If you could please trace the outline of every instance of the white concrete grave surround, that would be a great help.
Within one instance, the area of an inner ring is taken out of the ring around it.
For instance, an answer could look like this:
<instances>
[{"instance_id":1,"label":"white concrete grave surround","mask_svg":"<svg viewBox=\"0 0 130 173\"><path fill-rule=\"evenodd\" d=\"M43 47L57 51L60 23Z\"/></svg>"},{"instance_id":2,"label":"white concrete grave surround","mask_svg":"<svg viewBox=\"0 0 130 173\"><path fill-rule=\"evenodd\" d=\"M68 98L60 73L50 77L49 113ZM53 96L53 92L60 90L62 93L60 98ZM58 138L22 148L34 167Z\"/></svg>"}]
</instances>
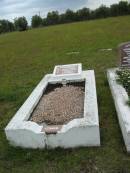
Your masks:
<instances>
[{"instance_id":1,"label":"white concrete grave surround","mask_svg":"<svg viewBox=\"0 0 130 173\"><path fill-rule=\"evenodd\" d=\"M114 100L117 113L119 121L120 126L122 131L122 133L124 140L126 146L127 152L130 152L130 108L127 104L128 99L128 95L124 87L121 85L117 83L117 77L116 70L119 70L116 68L112 69L109 69L107 72L107 76L109 83L112 94Z\"/></svg>"},{"instance_id":2,"label":"white concrete grave surround","mask_svg":"<svg viewBox=\"0 0 130 173\"><path fill-rule=\"evenodd\" d=\"M56 66L53 74L48 74L44 77L24 103L9 123L5 129L6 136L9 141L12 145L27 148L57 148L55 147L70 148L84 146L100 146L100 139L99 122L98 115L97 98L96 93L95 76L93 70L83 71L81 64L76 64L72 66L78 69L75 73L63 74L60 76L55 74L56 70ZM84 113L83 118L75 119L71 120L69 123L62 125L60 129L56 126L49 127L49 130L55 130L57 133L47 134L44 125L39 125L35 122L29 121L29 117L38 103L46 88L49 83L62 83L64 79L68 82L78 82L85 81L85 88L84 109ZM71 68L71 64L67 67Z\"/></svg>"}]
</instances>

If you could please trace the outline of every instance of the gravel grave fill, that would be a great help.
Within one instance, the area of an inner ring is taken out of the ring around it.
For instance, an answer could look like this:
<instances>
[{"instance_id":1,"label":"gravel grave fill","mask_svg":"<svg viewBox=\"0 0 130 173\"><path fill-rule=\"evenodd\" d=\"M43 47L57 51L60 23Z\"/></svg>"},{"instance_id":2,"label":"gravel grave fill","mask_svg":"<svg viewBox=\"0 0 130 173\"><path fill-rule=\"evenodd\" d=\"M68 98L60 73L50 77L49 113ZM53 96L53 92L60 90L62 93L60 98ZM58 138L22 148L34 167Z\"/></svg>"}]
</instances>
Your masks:
<instances>
[{"instance_id":1,"label":"gravel grave fill","mask_svg":"<svg viewBox=\"0 0 130 173\"><path fill-rule=\"evenodd\" d=\"M81 83L78 84L80 85L73 85L71 84L64 86L61 85L52 89L51 89L44 93L35 109L34 110L31 116L30 120L35 122L39 124L45 123L49 125L62 125L68 123L70 120L83 117L84 107L84 86L83 82Z\"/></svg>"}]
</instances>

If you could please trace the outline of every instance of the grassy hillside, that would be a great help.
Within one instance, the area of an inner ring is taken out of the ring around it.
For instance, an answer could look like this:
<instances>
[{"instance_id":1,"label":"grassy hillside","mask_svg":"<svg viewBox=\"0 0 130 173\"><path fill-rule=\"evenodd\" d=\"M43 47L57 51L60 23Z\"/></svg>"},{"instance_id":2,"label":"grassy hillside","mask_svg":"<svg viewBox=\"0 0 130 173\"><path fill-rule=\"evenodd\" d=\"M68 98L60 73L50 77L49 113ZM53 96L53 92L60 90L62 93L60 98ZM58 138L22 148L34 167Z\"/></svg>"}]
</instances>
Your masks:
<instances>
[{"instance_id":1,"label":"grassy hillside","mask_svg":"<svg viewBox=\"0 0 130 173\"><path fill-rule=\"evenodd\" d=\"M125 146L123 141L116 114L111 94L109 88L106 76L106 69L117 66L119 61L117 54L117 45L122 42L130 41L130 16L125 17L109 18L108 19L62 25L40 29L31 30L26 32L6 34L0 36L0 173L47 173L126 173L130 172L130 155L126 154ZM7 141L4 132L4 128L37 84L46 73L51 73L56 64L78 63L79 62L83 63L83 69L94 69L96 74L97 92L100 118L101 140L101 148L82 148L66 150L58 149L50 151L46 150L25 150L11 147ZM106 48L112 48L112 51L100 51ZM79 51L79 54L67 54L73 51Z\"/></svg>"}]
</instances>

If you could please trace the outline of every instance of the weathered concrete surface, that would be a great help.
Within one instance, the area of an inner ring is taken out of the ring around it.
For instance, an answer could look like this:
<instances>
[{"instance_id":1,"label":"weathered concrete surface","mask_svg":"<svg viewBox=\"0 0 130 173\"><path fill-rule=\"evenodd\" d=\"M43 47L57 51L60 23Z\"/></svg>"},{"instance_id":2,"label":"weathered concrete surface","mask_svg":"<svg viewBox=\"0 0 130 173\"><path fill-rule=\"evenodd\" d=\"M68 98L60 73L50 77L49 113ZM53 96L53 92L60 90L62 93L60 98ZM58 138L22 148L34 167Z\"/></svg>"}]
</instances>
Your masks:
<instances>
[{"instance_id":1,"label":"weathered concrete surface","mask_svg":"<svg viewBox=\"0 0 130 173\"><path fill-rule=\"evenodd\" d=\"M47 86L48 83L53 83L62 82L63 79L58 77L58 76L54 78L53 74L46 75L43 79L34 90L32 93L15 115L5 129L5 131L7 138L10 142L12 145L27 148L54 148L58 147L67 148L83 146L100 146L100 138L99 125L98 114L97 99L96 92L95 77L93 69L88 71L83 71L80 76L78 74L76 80L76 76L71 75L67 76L68 75L64 76L64 79L69 82L70 81L74 82L75 81L84 81L85 79L85 90L84 113L84 118L79 119L75 119L69 122L68 124L64 125L60 128L59 129L56 134L48 134L42 129L46 128L37 124L28 120L31 114L38 102Z\"/></svg>"},{"instance_id":2,"label":"weathered concrete surface","mask_svg":"<svg viewBox=\"0 0 130 173\"><path fill-rule=\"evenodd\" d=\"M76 80L78 76L80 78L81 77L82 69L82 64L80 63L78 64L73 64L63 65L59 65L55 66L53 73L53 77L55 78L59 77L58 78L64 79L65 77L70 78L68 77L72 78L73 75L73 80L75 78Z\"/></svg>"},{"instance_id":3,"label":"weathered concrete surface","mask_svg":"<svg viewBox=\"0 0 130 173\"><path fill-rule=\"evenodd\" d=\"M130 152L130 108L127 104L128 99L128 95L123 86L119 84L116 81L117 77L116 70L117 70L115 67L114 69L110 69L107 71L107 75L110 87L115 104L116 109L119 121L120 126L122 131L123 136L127 151Z\"/></svg>"}]
</instances>

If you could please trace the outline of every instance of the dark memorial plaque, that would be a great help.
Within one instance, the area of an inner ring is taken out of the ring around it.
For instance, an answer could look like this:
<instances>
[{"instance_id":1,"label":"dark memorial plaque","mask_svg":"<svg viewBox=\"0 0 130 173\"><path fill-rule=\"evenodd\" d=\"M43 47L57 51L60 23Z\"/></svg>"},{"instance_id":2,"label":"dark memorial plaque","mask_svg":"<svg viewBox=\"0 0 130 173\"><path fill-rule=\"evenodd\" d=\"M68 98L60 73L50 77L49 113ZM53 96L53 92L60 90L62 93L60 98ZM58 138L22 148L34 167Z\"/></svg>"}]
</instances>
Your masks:
<instances>
[{"instance_id":1,"label":"dark memorial plaque","mask_svg":"<svg viewBox=\"0 0 130 173\"><path fill-rule=\"evenodd\" d=\"M128 42L126 43L120 44L119 47L120 61L121 64L120 65L123 69L123 67L126 68L130 68L130 42Z\"/></svg>"}]
</instances>

